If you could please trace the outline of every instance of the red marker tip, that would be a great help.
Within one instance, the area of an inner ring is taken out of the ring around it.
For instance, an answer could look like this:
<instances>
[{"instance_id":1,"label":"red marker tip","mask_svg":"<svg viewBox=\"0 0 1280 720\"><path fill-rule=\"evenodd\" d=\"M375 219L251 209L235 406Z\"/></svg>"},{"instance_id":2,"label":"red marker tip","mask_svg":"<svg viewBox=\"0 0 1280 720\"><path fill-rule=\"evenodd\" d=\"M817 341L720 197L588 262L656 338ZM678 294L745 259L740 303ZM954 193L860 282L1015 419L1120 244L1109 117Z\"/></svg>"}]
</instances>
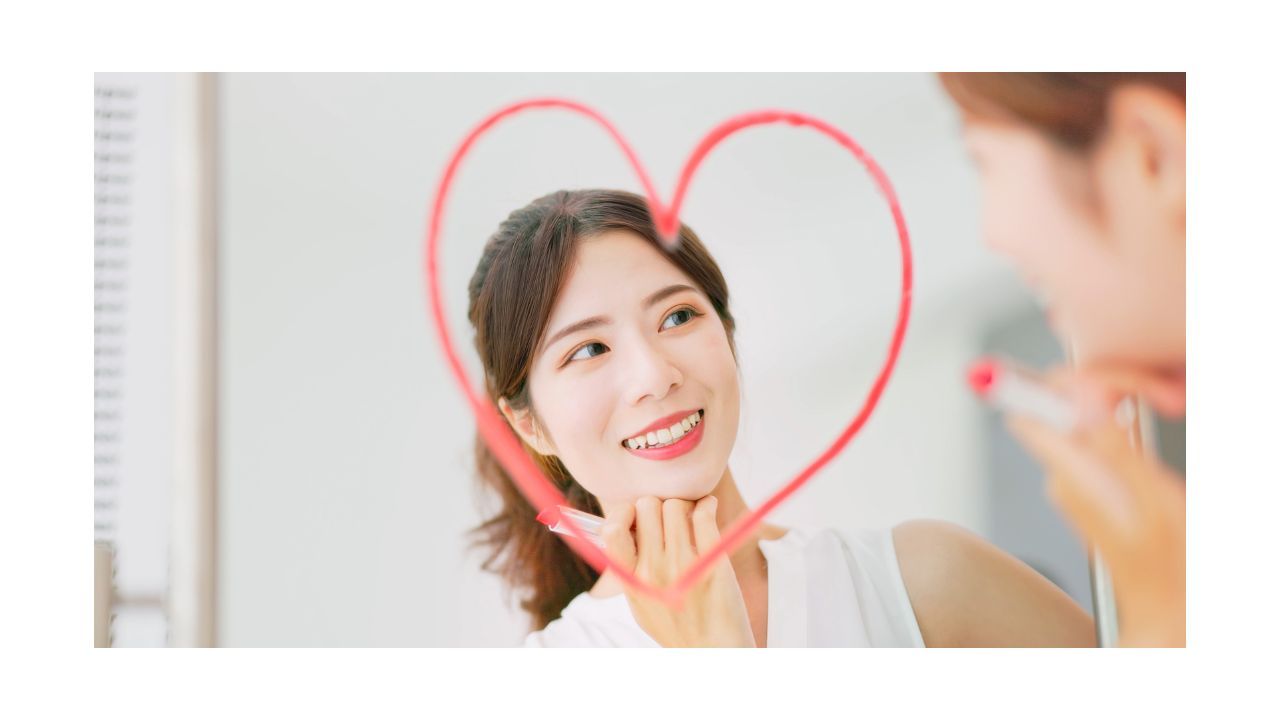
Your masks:
<instances>
[{"instance_id":1,"label":"red marker tip","mask_svg":"<svg viewBox=\"0 0 1280 720\"><path fill-rule=\"evenodd\" d=\"M559 521L560 511L554 507L548 507L540 512L536 517L537 521L549 527L553 525Z\"/></svg>"},{"instance_id":2,"label":"red marker tip","mask_svg":"<svg viewBox=\"0 0 1280 720\"><path fill-rule=\"evenodd\" d=\"M968 371L967 378L969 384L974 393L980 396L986 395L992 387L996 378L999 366L997 362L988 358L983 358L971 365Z\"/></svg>"}]
</instances>

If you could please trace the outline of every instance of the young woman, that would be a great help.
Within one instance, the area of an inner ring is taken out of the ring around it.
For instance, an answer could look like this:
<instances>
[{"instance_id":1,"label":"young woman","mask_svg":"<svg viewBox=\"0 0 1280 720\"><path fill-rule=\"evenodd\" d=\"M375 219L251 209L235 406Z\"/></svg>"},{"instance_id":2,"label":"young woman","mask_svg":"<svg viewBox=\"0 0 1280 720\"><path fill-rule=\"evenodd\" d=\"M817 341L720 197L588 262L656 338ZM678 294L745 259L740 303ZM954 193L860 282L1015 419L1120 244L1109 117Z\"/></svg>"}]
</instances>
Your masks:
<instances>
[{"instance_id":1,"label":"young woman","mask_svg":"<svg viewBox=\"0 0 1280 720\"><path fill-rule=\"evenodd\" d=\"M1107 412L1123 394L1138 394L1164 415L1184 413L1186 349L1185 324L1185 73L995 73L987 74L943 74L941 81L963 110L966 142L983 178L985 241L1010 258L1045 301L1051 322L1072 347L1077 367L1056 372L1057 382L1077 399L1091 426L1077 433L1061 433L1025 418L1013 418L1009 427L1048 468L1050 495L1089 542L1096 545L1111 571L1116 591L1122 645L1185 646L1185 484L1178 474L1132 449Z\"/></svg>"},{"instance_id":2,"label":"young woman","mask_svg":"<svg viewBox=\"0 0 1280 720\"><path fill-rule=\"evenodd\" d=\"M576 508L605 516L608 553L657 585L667 585L719 538L719 532L748 511L728 465L739 424L739 379L728 288L717 265L693 231L682 225L680 249L670 254L659 244L644 198L629 193L601 190L554 193L512 213L487 244L470 285L470 314L489 394L543 470ZM498 512L477 528L478 540L491 551L485 564L521 593L534 628L528 646L803 646L1090 645L1093 637L1090 619L1070 598L1034 571L968 532L944 523L919 521L868 532L808 531L763 525L686 596L678 611L632 593L610 572L600 576L535 519L535 512L478 437L476 447L480 479L502 502Z\"/></svg>"}]
</instances>

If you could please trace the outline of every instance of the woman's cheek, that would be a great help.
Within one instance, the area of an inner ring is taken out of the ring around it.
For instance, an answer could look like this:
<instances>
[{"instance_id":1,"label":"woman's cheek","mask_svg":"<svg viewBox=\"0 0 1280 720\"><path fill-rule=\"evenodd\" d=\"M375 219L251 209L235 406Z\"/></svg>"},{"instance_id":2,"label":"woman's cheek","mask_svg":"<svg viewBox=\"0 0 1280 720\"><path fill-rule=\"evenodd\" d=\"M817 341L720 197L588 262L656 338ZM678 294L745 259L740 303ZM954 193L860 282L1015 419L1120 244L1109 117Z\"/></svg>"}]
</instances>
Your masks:
<instances>
[{"instance_id":1,"label":"woman's cheek","mask_svg":"<svg viewBox=\"0 0 1280 720\"><path fill-rule=\"evenodd\" d=\"M707 326L703 331L691 336L685 350L681 349L681 361L685 384L691 386L685 390L696 397L690 398L709 402L715 398L697 397L707 393L718 394L722 393L726 380L726 376L731 374L730 368L734 367L732 354L728 347L727 337ZM713 318L712 322L719 322Z\"/></svg>"},{"instance_id":2,"label":"woman's cheek","mask_svg":"<svg viewBox=\"0 0 1280 720\"><path fill-rule=\"evenodd\" d=\"M1026 274L1030 274L1032 270L1028 252L1027 241L1035 236L1031 229L1035 215L1036 199L1027 195L1025 187L1006 183L998 177L986 180L983 189L983 241L989 249L1008 258Z\"/></svg>"},{"instance_id":3,"label":"woman's cheek","mask_svg":"<svg viewBox=\"0 0 1280 720\"><path fill-rule=\"evenodd\" d=\"M1122 275L1117 267L1099 263L1096 267L1082 268L1080 277L1090 278L1091 282L1080 282L1074 289L1075 297L1070 312L1069 340L1073 342L1081 361L1097 360L1130 361L1146 360L1146 350L1151 344L1151 328L1141 310L1149 300L1142 283L1131 279L1140 275Z\"/></svg>"},{"instance_id":4,"label":"woman's cheek","mask_svg":"<svg viewBox=\"0 0 1280 720\"><path fill-rule=\"evenodd\" d=\"M592 464L592 458L598 458L609 427L609 407L599 374L576 372L574 368L568 368L539 388L540 407L562 459L567 464Z\"/></svg>"},{"instance_id":5,"label":"woman's cheek","mask_svg":"<svg viewBox=\"0 0 1280 720\"><path fill-rule=\"evenodd\" d=\"M711 395L707 400L718 412L717 427L723 428L725 444L731 450L738 428L740 391L737 365L729 345L727 334L721 325L713 332L706 332L698 355L700 362L696 376Z\"/></svg>"}]
</instances>

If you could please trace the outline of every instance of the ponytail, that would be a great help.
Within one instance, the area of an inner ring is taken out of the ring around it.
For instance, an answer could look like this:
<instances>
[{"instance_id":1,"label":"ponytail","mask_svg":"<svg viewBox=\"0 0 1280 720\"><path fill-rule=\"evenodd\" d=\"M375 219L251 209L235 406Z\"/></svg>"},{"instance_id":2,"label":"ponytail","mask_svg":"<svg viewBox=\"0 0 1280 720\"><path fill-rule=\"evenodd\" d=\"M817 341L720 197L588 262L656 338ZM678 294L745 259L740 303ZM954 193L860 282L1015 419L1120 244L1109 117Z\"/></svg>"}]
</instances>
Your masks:
<instances>
[{"instance_id":1,"label":"ponytail","mask_svg":"<svg viewBox=\"0 0 1280 720\"><path fill-rule=\"evenodd\" d=\"M558 617L573 598L592 587L600 574L557 536L536 520L536 511L478 433L475 442L475 459L481 485L500 498L499 510L471 531L472 547L486 548L488 553L481 567L502 577L509 587L522 592L521 608L531 615L534 630L540 630ZM598 501L571 477L557 458L539 455L526 446L543 472L566 498L571 507L593 514L603 514Z\"/></svg>"}]
</instances>

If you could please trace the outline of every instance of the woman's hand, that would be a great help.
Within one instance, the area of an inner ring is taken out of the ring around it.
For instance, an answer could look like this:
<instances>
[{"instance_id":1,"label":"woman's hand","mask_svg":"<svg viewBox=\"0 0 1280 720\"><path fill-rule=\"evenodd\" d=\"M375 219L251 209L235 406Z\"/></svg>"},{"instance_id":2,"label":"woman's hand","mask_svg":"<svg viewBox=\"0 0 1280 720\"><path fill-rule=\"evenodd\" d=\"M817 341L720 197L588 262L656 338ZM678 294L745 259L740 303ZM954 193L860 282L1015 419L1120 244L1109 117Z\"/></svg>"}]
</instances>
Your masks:
<instances>
[{"instance_id":1,"label":"woman's hand","mask_svg":"<svg viewBox=\"0 0 1280 720\"><path fill-rule=\"evenodd\" d=\"M703 554L720 539L716 519L716 498L708 495L695 503L686 500L643 497L634 502L605 505L606 520L601 532L608 553L639 578L657 587L669 587ZM637 592L624 585L630 607L638 623L655 641L666 647L756 647L744 600L729 559L725 555L684 595L679 609L673 609L659 600Z\"/></svg>"},{"instance_id":2,"label":"woman's hand","mask_svg":"<svg viewBox=\"0 0 1280 720\"><path fill-rule=\"evenodd\" d=\"M1053 382L1071 395L1085 418L1082 428L1065 434L1025 417L1010 417L1009 429L1047 469L1049 496L1087 540L1096 547L1107 564L1114 583L1120 622L1120 643L1129 646L1185 646L1185 485L1181 476L1130 446L1127 432L1114 424L1112 410L1120 397L1137 393L1164 415L1181 414L1184 404L1180 381L1125 371L1094 371L1073 374L1057 373Z\"/></svg>"}]
</instances>

